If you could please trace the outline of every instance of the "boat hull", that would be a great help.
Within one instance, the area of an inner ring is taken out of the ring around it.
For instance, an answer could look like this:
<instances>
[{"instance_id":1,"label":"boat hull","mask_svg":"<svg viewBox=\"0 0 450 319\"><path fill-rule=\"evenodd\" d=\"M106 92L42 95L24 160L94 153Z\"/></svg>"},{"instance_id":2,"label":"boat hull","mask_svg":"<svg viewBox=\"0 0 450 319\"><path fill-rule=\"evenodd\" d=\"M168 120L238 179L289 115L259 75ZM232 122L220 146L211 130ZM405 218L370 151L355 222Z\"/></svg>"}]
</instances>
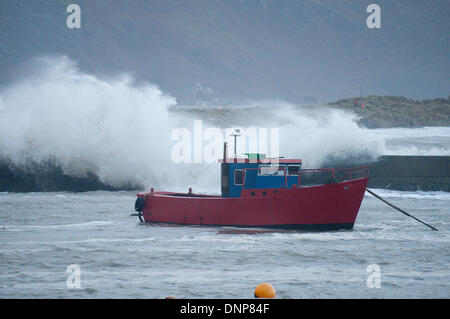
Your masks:
<instances>
[{"instance_id":1,"label":"boat hull","mask_svg":"<svg viewBox=\"0 0 450 319\"><path fill-rule=\"evenodd\" d=\"M287 188L271 189L244 189L240 198L227 198L220 196L214 196L160 192L137 194L146 199L142 211L145 222L151 222L196 225L253 227L264 227L284 229L325 230L352 229L362 201L367 184L369 178L362 178L354 180L316 186L285 189Z\"/></svg>"}]
</instances>

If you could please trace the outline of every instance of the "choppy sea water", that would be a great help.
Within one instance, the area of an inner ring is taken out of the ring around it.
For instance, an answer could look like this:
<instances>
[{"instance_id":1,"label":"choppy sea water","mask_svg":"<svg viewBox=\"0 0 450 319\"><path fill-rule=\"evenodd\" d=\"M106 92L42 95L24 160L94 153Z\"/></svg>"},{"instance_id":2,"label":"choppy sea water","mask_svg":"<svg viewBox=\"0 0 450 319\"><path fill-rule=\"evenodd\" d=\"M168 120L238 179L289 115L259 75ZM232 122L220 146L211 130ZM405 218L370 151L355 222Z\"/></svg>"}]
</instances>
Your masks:
<instances>
[{"instance_id":1,"label":"choppy sea water","mask_svg":"<svg viewBox=\"0 0 450 319\"><path fill-rule=\"evenodd\" d=\"M118 192L0 194L0 298L163 298L168 295L184 298L250 298L256 284L266 281L274 284L280 298L366 298L449 297L449 221L450 193L415 193L378 191L397 205L438 228L436 233L369 196L365 196L354 231L311 233L208 227L154 225L139 225L137 218L128 216L133 212L135 192ZM167 112L176 101L151 84L143 88L133 87L131 78L126 75L111 81L81 72L69 58L45 58L32 73L0 91L0 137L0 157L19 165L54 162L65 172L77 176L93 173L101 180L113 185L154 183L154 187L171 186L166 189L186 191L189 184L195 189L219 187L219 166L212 169L204 165L185 167L172 165L173 130L194 121ZM389 154L404 155L450 155L450 127L404 128L369 130L356 126L355 116L347 112L299 111L296 106L270 102L277 115L257 122L260 127L280 127L280 149L285 156L299 156L313 169L332 153L339 158ZM374 264L380 267L380 288L367 288L367 267ZM77 265L80 270L80 289L67 288L68 265ZM226 123L232 128L237 123Z\"/></svg>"},{"instance_id":2,"label":"choppy sea water","mask_svg":"<svg viewBox=\"0 0 450 319\"><path fill-rule=\"evenodd\" d=\"M450 226L450 193L438 192L407 192L376 190L382 196L417 217L438 228L438 233L399 213L370 195L365 195L354 230L319 233L240 228L179 226L139 224L137 217L132 216L135 192L112 192L0 194L0 298L162 298L171 295L181 298L252 298L254 289L260 282L270 282L276 289L278 298L449 298ZM77 264L80 269L80 288L69 289L67 266ZM368 288L367 277L374 273L366 270L371 263L380 266L380 288Z\"/></svg>"}]
</instances>

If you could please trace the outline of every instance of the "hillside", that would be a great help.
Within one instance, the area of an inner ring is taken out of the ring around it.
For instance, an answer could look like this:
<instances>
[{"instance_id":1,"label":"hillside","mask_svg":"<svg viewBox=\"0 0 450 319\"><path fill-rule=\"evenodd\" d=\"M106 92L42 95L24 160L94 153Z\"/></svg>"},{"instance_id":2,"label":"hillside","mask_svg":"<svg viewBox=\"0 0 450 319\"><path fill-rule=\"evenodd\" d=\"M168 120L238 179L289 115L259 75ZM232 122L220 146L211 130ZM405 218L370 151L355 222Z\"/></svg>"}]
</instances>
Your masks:
<instances>
[{"instance_id":1,"label":"hillside","mask_svg":"<svg viewBox=\"0 0 450 319\"><path fill-rule=\"evenodd\" d=\"M326 108L333 108L345 110L357 114L360 125L369 128L415 127L432 126L450 126L450 98L439 98L424 100L416 100L400 96L382 96L370 95L362 99L358 98L347 98L324 104L294 104L298 114L326 114ZM269 117L274 125L280 119L276 105L269 102L259 104L255 102L251 103L244 101L240 103L236 100L232 103L218 103L214 101L209 103L204 102L203 105L174 107L169 110L194 118L202 119L216 126L225 128L232 124L245 127L251 125L265 125ZM358 107L354 105L355 99L358 99ZM361 107L361 100L364 104L364 108Z\"/></svg>"},{"instance_id":2,"label":"hillside","mask_svg":"<svg viewBox=\"0 0 450 319\"><path fill-rule=\"evenodd\" d=\"M357 113L361 118L360 122L365 126L369 128L406 127L435 126L450 126L450 96L447 99L441 98L422 100L415 100L400 96L380 96L370 95L362 99L365 105L363 109L360 105L354 107L355 98L342 99L328 104L329 106L342 109L350 110Z\"/></svg>"}]
</instances>

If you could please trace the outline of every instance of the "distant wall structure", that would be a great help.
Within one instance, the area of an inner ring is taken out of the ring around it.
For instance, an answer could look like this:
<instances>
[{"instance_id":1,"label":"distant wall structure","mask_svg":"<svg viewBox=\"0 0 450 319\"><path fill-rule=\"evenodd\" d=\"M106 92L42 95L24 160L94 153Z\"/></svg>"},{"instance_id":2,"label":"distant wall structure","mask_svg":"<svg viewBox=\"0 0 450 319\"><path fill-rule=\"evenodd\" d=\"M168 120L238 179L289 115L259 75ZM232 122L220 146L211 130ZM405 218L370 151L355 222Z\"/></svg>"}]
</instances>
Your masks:
<instances>
[{"instance_id":1,"label":"distant wall structure","mask_svg":"<svg viewBox=\"0 0 450 319\"><path fill-rule=\"evenodd\" d=\"M407 191L415 191L419 190L426 191L450 191L450 156L394 156L387 155L381 157L375 162L369 163L370 171L370 177L368 187L377 188L382 188Z\"/></svg>"}]
</instances>

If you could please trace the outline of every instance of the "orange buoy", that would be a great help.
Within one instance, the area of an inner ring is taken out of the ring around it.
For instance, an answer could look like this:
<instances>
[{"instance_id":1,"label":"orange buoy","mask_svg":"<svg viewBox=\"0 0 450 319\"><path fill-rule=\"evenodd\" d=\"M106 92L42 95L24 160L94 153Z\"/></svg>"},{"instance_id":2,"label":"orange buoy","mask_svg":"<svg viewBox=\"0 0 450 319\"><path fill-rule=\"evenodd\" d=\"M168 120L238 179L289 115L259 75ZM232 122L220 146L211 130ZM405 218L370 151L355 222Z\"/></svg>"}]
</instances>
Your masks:
<instances>
[{"instance_id":1,"label":"orange buoy","mask_svg":"<svg viewBox=\"0 0 450 319\"><path fill-rule=\"evenodd\" d=\"M165 299L176 299L176 297L174 296L169 296L165 297Z\"/></svg>"},{"instance_id":2,"label":"orange buoy","mask_svg":"<svg viewBox=\"0 0 450 319\"><path fill-rule=\"evenodd\" d=\"M276 296L276 292L273 286L269 283L261 283L263 284L259 284L255 289L254 294L255 298L275 298Z\"/></svg>"}]
</instances>

